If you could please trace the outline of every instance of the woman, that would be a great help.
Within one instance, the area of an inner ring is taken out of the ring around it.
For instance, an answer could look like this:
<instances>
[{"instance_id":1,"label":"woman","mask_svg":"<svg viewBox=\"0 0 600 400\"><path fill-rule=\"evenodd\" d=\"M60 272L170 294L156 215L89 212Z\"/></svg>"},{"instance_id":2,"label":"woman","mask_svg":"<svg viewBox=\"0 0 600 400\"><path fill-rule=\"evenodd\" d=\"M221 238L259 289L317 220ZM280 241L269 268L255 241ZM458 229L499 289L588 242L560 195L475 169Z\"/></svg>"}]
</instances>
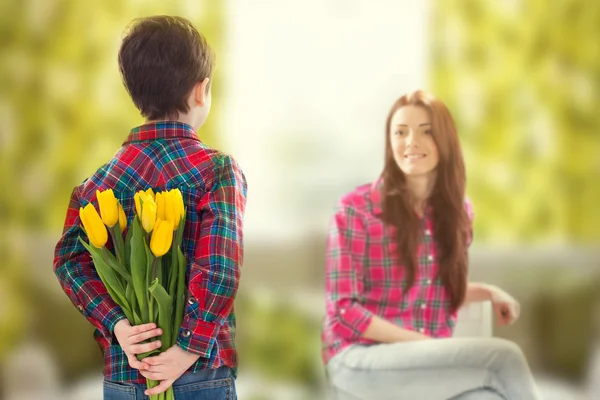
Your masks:
<instances>
[{"instance_id":1,"label":"woman","mask_svg":"<svg viewBox=\"0 0 600 400\"><path fill-rule=\"evenodd\" d=\"M326 278L327 306L323 334L323 357L333 389L339 399L419 399L423 400L460 399L538 399L527 363L517 345L495 338L451 338L458 308L466 302L491 300L499 323L512 324L519 316L519 305L511 296L495 286L467 282L468 249L472 236L472 212L470 203L465 199L465 167L453 119L443 103L426 92L417 91L400 98L393 106L387 118L385 161L384 170L379 181L359 187L342 198L340 206L333 219L328 244L328 257Z\"/></svg>"}]
</instances>

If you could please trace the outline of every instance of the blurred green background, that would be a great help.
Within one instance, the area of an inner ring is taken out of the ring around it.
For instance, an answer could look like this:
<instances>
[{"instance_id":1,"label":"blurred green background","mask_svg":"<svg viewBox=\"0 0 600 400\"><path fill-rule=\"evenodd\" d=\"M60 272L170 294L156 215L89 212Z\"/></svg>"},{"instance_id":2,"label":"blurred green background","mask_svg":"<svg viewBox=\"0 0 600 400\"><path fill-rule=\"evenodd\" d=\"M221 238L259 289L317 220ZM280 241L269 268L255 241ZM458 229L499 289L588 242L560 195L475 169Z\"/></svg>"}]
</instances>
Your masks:
<instances>
[{"instance_id":1,"label":"blurred green background","mask_svg":"<svg viewBox=\"0 0 600 400\"><path fill-rule=\"evenodd\" d=\"M515 340L523 347L533 366L574 382L583 382L596 336L592 316L599 301L598 244L600 237L600 145L598 105L600 101L600 3L588 0L537 1L431 0L429 8L428 88L448 104L458 124L468 168L468 192L476 211L472 278L500 284L524 302L523 322L513 329L498 329L495 334ZM68 0L3 1L0 5L0 117L3 125L0 140L0 214L2 221L0 245L0 360L6 369L12 353L28 343L41 343L54 361L60 382L72 384L101 370L102 360L91 335L92 328L69 303L52 274L52 250L59 237L71 189L114 154L131 128L143 122L121 83L116 60L122 30L133 18L156 14L176 14L188 17L207 38L217 55L211 116L199 135L205 143L228 151L221 137L227 68L244 68L226 57L227 1L107 1L91 3ZM244 269L251 277L242 284L236 306L239 317L238 341L241 379L245 374L302 388L305 398L316 398L323 390L323 371L319 361L319 345L325 230L284 248L248 240ZM260 287L278 284L271 273L276 270L298 288L299 296L284 296L262 291Z\"/></svg>"}]
</instances>

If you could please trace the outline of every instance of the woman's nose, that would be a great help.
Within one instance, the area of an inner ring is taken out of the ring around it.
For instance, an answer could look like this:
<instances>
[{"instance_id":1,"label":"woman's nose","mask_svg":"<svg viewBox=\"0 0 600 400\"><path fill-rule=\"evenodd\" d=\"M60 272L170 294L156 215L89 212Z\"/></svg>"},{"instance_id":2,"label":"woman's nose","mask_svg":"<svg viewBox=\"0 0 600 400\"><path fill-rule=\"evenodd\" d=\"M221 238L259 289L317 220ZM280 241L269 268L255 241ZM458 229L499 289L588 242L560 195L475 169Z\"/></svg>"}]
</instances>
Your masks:
<instances>
[{"instance_id":1,"label":"woman's nose","mask_svg":"<svg viewBox=\"0 0 600 400\"><path fill-rule=\"evenodd\" d=\"M413 131L409 131L409 132L406 138L406 143L407 147L418 147L418 143L416 139L415 135Z\"/></svg>"}]
</instances>

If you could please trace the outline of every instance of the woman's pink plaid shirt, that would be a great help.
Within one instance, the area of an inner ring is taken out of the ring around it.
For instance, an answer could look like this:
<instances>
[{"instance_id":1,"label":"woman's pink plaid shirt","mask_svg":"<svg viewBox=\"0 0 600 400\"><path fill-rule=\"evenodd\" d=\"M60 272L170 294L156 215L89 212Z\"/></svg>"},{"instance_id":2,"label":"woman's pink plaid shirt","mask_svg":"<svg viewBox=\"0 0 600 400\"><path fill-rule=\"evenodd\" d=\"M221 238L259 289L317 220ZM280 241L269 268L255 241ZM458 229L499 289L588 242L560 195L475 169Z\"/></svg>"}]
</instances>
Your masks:
<instances>
[{"instance_id":1,"label":"woman's pink plaid shirt","mask_svg":"<svg viewBox=\"0 0 600 400\"><path fill-rule=\"evenodd\" d=\"M438 338L452 336L457 314L449 312L449 298L438 275L437 251L433 237L433 222L430 210L426 212L422 222L417 258L418 266L415 283L405 294L402 289L405 276L395 254L396 249L394 228L381 221L381 181L359 187L343 197L331 223L327 246L326 283L326 313L322 334L323 349L322 356L325 363L345 348L353 344L371 344L375 342L361 338L374 314L401 327ZM465 200L465 206L472 221L473 216L471 204Z\"/></svg>"}]
</instances>

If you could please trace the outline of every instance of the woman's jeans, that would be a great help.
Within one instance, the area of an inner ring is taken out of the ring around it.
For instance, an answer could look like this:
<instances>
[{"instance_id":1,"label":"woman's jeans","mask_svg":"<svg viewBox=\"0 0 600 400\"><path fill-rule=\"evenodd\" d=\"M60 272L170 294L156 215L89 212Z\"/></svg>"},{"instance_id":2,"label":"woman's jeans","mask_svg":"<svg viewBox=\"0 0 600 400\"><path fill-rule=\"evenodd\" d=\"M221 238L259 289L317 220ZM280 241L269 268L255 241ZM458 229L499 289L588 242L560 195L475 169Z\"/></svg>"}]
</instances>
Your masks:
<instances>
[{"instance_id":1,"label":"woman's jeans","mask_svg":"<svg viewBox=\"0 0 600 400\"><path fill-rule=\"evenodd\" d=\"M389 399L452 400L482 399L507 400L536 400L540 399L527 363L519 347L512 342L496 338L450 338L388 344L366 345L353 345L345 349L330 360L326 367L334 400L385 400Z\"/></svg>"}]
</instances>

